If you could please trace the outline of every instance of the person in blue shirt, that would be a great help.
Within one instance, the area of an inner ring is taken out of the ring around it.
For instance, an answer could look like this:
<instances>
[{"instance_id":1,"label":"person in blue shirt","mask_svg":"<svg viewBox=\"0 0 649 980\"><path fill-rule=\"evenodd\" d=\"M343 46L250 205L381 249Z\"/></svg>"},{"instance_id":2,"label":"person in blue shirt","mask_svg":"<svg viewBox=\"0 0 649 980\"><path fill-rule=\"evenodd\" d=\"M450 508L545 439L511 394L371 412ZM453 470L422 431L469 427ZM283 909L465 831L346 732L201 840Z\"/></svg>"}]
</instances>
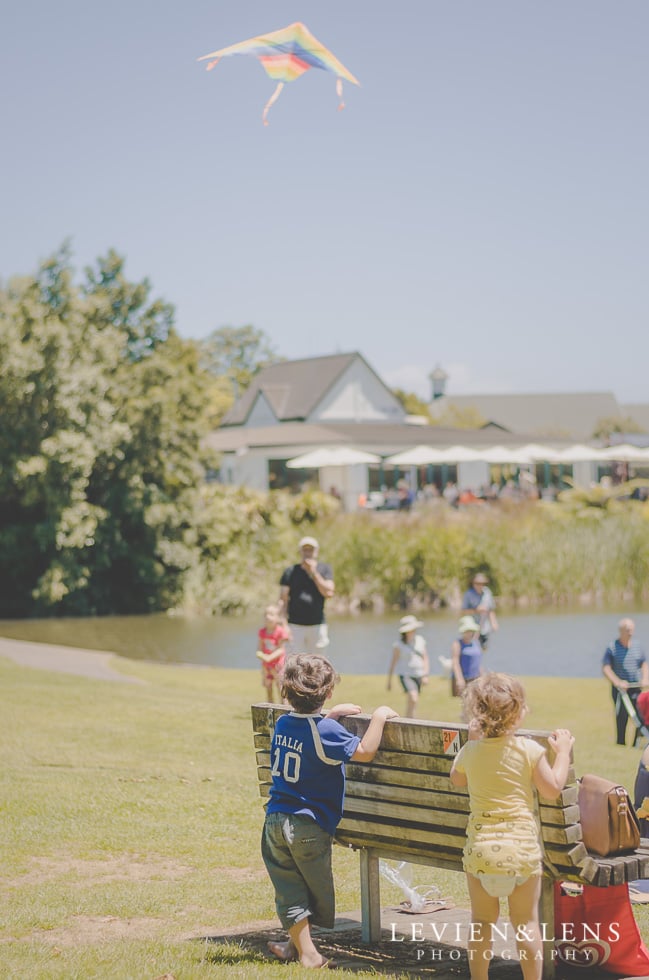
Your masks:
<instances>
[{"instance_id":1,"label":"person in blue shirt","mask_svg":"<svg viewBox=\"0 0 649 980\"><path fill-rule=\"evenodd\" d=\"M397 717L397 712L385 705L376 709L362 738L347 731L337 719L361 712L359 705L348 703L338 704L323 715L322 706L330 697L339 678L329 660L317 654L297 654L286 661L281 694L292 710L278 719L271 739L270 756L272 781L261 842L262 857L274 888L277 914L289 936L288 942L268 942L268 949L279 959L285 961L299 960L302 966L312 968L326 967L331 964L317 949L311 936L311 924L330 929L334 927L335 899L331 859L334 833L343 813L346 761L370 762L377 752L386 720Z\"/></svg>"},{"instance_id":2,"label":"person in blue shirt","mask_svg":"<svg viewBox=\"0 0 649 980\"><path fill-rule=\"evenodd\" d=\"M479 624L479 637L482 648L486 649L491 633L497 631L499 626L495 610L495 600L493 594L488 586L488 577L482 572L477 572L474 576L470 587L465 593L462 599L462 611L474 616Z\"/></svg>"},{"instance_id":3,"label":"person in blue shirt","mask_svg":"<svg viewBox=\"0 0 649 980\"><path fill-rule=\"evenodd\" d=\"M620 694L621 691L626 691L634 707L642 688L649 686L649 668L643 647L634 639L635 625L631 618L622 618L618 625L619 636L607 647L602 660L602 672L612 685L611 692L615 708L617 744L626 745L626 730L629 716ZM635 745L639 731L636 729L631 745Z\"/></svg>"},{"instance_id":4,"label":"person in blue shirt","mask_svg":"<svg viewBox=\"0 0 649 980\"><path fill-rule=\"evenodd\" d=\"M460 620L458 626L458 636L451 645L451 654L453 678L453 693L457 696L461 696L466 688L467 684L476 679L482 672L483 650L479 640L479 624L470 616L465 615Z\"/></svg>"}]
</instances>

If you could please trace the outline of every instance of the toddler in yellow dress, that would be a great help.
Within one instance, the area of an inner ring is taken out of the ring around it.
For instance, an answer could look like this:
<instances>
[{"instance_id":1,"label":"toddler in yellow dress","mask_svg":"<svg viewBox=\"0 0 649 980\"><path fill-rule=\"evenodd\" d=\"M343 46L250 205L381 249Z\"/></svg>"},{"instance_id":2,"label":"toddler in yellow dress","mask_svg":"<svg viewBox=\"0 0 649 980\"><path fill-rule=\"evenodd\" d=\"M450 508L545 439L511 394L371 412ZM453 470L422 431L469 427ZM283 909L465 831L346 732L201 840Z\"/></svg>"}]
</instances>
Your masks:
<instances>
[{"instance_id":1,"label":"toddler in yellow dress","mask_svg":"<svg viewBox=\"0 0 649 980\"><path fill-rule=\"evenodd\" d=\"M486 980L492 948L492 929L498 918L501 897L508 897L509 917L515 931L521 969L525 980L540 980L542 973L542 944L538 913L542 868L542 843L534 792L554 800L566 784L574 738L567 729L556 729L548 739L555 756L551 767L544 748L530 738L514 734L528 711L522 684L513 677L500 673L486 673L466 688L465 706L469 723L469 739L455 758L450 777L453 786L469 788L470 813L463 862L470 894L473 929L468 941L471 980Z\"/></svg>"}]
</instances>

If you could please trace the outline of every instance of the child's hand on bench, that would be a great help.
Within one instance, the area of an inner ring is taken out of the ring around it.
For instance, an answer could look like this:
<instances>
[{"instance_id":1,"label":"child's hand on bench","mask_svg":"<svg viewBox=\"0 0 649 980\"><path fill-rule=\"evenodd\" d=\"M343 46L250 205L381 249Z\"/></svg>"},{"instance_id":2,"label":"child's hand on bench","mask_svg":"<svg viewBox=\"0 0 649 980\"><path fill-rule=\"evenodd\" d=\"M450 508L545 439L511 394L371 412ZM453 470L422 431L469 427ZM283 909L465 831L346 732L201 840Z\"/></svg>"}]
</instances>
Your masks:
<instances>
[{"instance_id":1,"label":"child's hand on bench","mask_svg":"<svg viewBox=\"0 0 649 980\"><path fill-rule=\"evenodd\" d=\"M336 720L341 717L361 713L362 709L359 705L351 703L341 703L336 705L328 711L326 712L325 717Z\"/></svg>"}]
</instances>

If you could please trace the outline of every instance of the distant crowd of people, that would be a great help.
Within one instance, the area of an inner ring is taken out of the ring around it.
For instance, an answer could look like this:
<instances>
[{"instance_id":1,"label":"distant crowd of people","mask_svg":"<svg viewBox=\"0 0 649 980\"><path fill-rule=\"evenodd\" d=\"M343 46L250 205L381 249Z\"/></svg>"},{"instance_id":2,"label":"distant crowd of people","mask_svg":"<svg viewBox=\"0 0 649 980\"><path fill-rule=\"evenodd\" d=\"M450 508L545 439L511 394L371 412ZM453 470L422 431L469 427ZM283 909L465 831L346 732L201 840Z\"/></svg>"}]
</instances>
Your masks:
<instances>
[{"instance_id":1,"label":"distant crowd of people","mask_svg":"<svg viewBox=\"0 0 649 980\"><path fill-rule=\"evenodd\" d=\"M551 487L540 491L534 482L523 479L517 482L510 479L501 484L495 483L482 485L476 488L467 487L459 488L456 482L449 479L441 491L435 483L426 484L414 491L405 480L399 480L394 487L383 486L380 490L360 494L358 498L358 509L379 510L410 510L415 504L424 505L441 501L456 509L467 505L504 500L515 500L556 499L557 489Z\"/></svg>"}]
</instances>

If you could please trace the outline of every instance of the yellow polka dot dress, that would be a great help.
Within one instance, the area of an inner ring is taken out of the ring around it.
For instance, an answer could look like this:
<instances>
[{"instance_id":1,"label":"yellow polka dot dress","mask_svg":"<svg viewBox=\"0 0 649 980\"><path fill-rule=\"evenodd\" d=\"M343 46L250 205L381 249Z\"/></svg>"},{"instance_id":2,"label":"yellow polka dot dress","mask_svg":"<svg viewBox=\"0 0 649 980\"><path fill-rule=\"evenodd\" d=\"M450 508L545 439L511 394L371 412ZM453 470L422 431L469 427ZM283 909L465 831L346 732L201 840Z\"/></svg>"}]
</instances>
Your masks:
<instances>
[{"instance_id":1,"label":"yellow polka dot dress","mask_svg":"<svg viewBox=\"0 0 649 980\"><path fill-rule=\"evenodd\" d=\"M470 801L470 810L463 864L466 871L474 875L489 874L525 877L542 874L542 852L540 828L536 811L533 781L533 770L546 749L525 736L505 735L500 737L469 741L463 746L455 761L456 771L466 774Z\"/></svg>"}]
</instances>

